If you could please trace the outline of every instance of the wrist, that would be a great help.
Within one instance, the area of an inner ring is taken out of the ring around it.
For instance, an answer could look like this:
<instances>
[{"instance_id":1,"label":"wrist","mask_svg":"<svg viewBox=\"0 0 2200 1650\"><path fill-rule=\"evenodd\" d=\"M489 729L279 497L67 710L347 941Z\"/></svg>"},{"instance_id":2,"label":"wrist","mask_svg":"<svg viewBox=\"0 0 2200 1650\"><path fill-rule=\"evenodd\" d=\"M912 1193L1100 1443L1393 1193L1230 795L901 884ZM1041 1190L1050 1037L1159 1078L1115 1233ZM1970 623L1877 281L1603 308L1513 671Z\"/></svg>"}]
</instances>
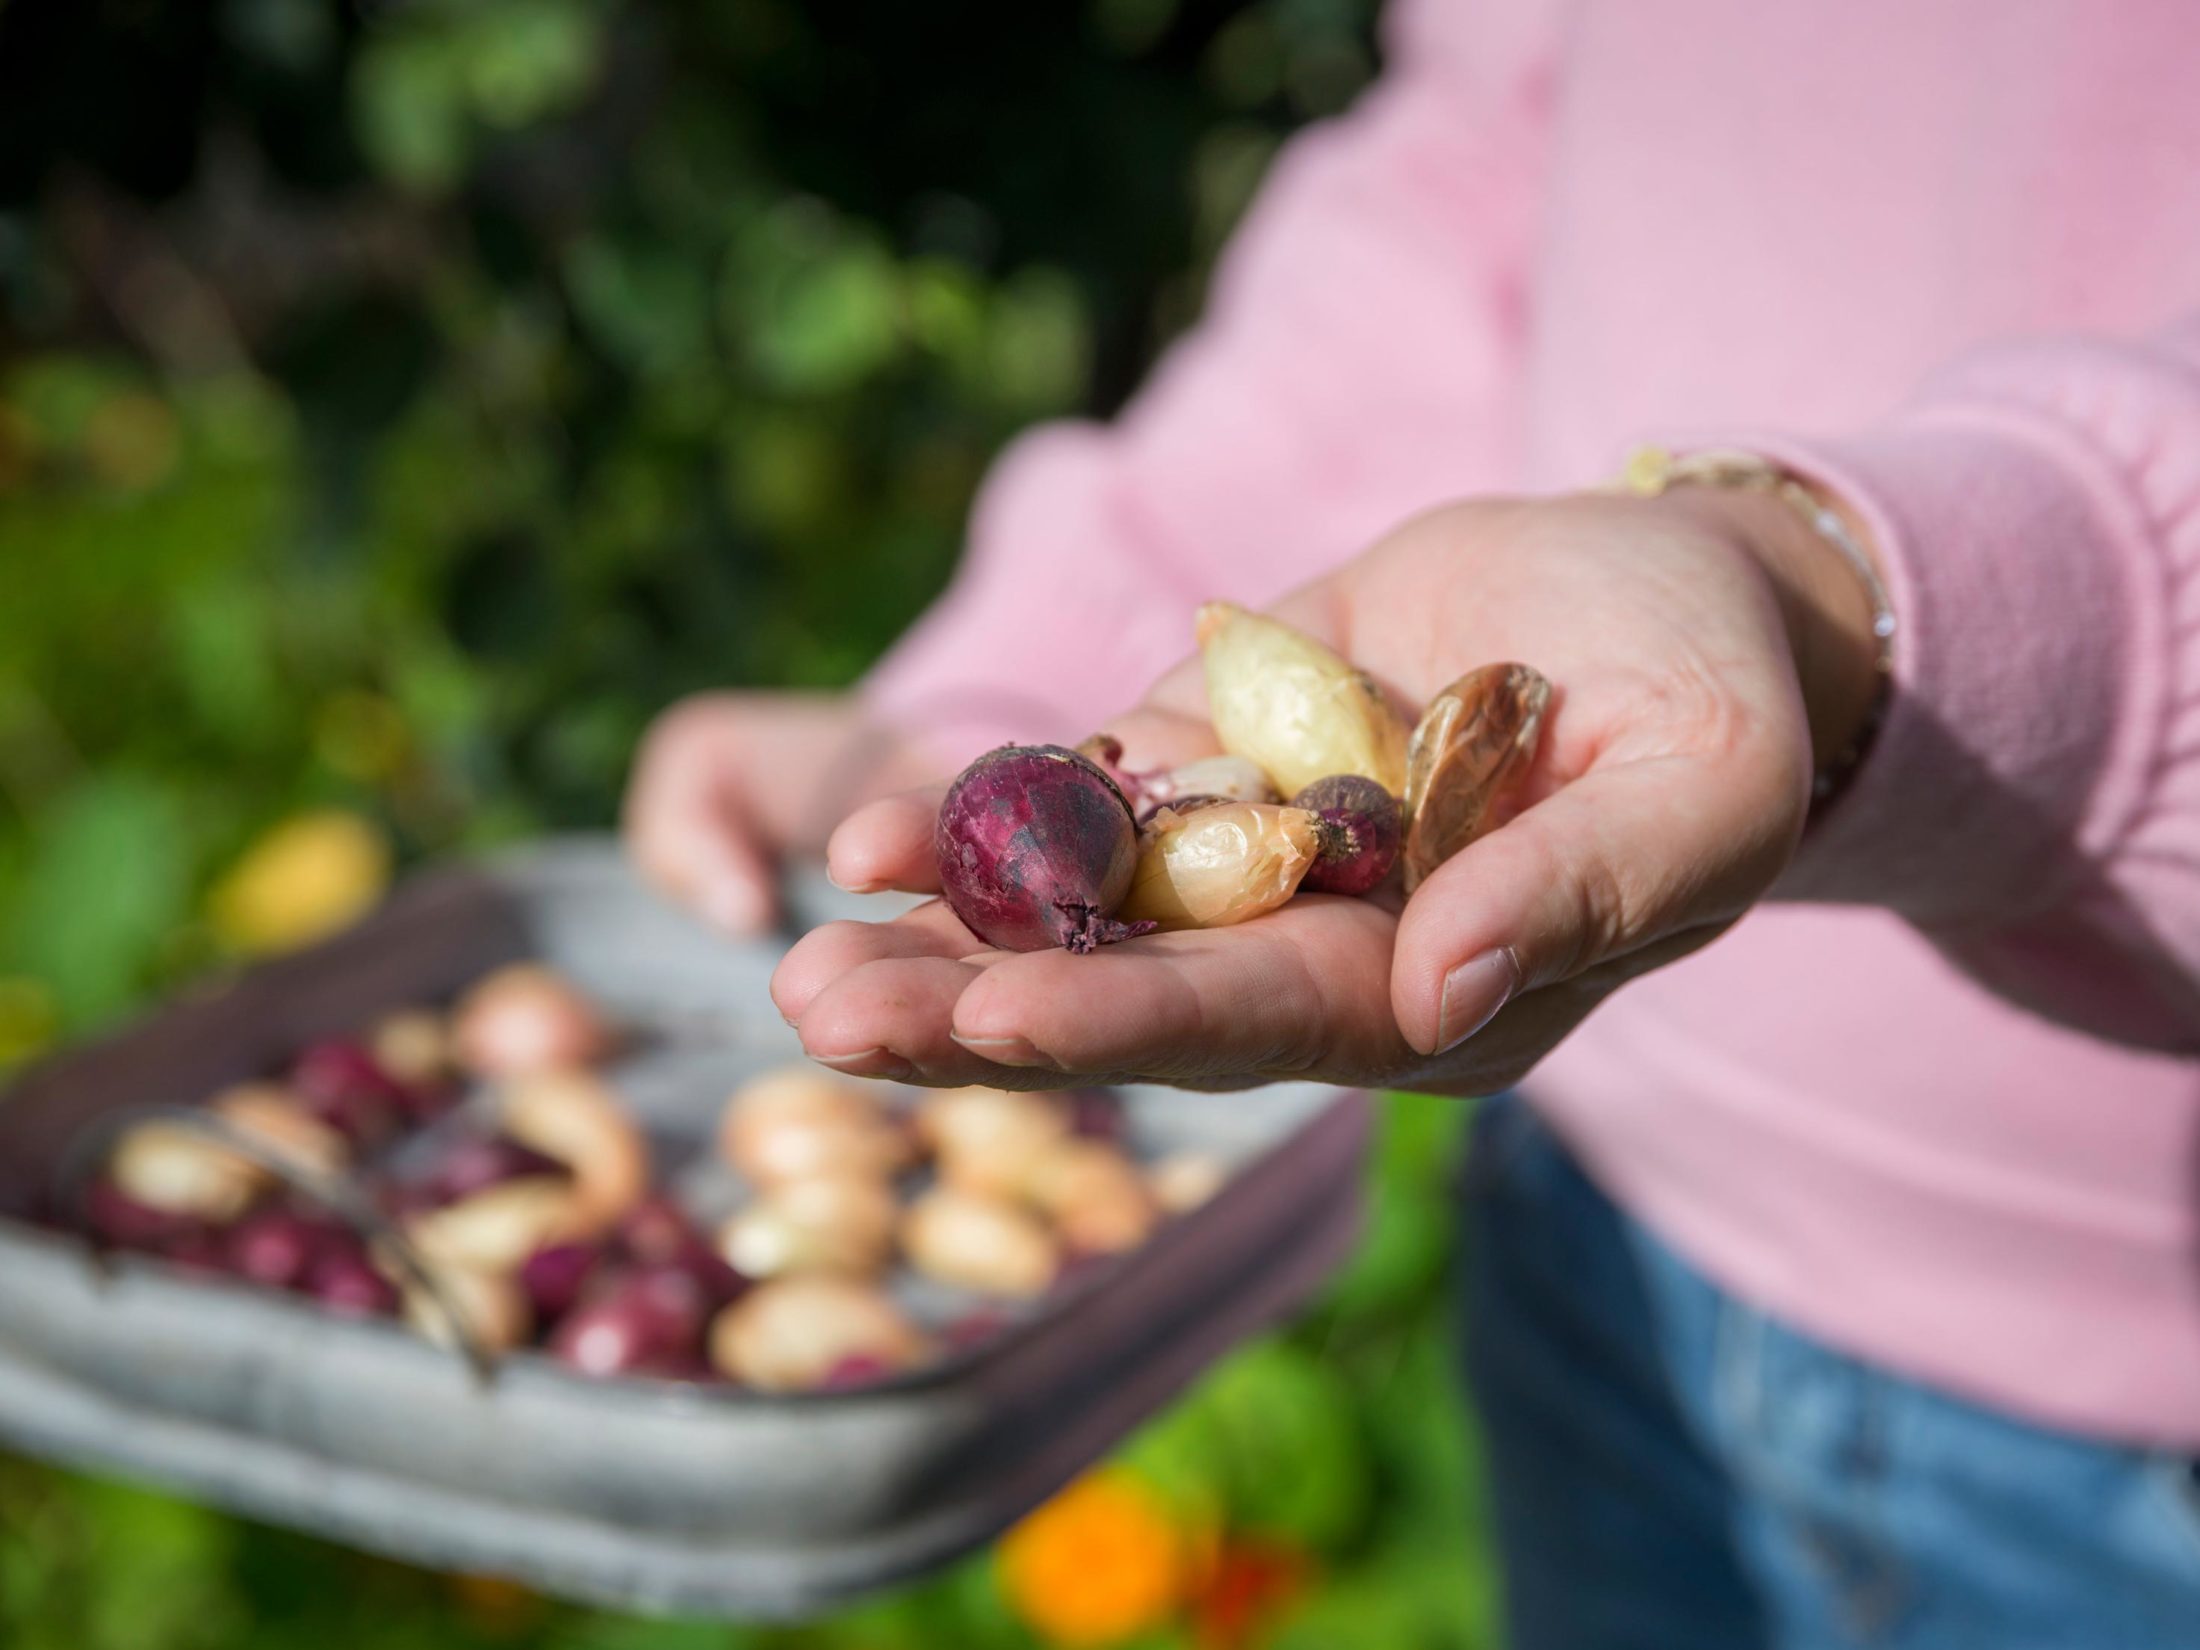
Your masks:
<instances>
[{"instance_id":1,"label":"wrist","mask_svg":"<svg viewBox=\"0 0 2200 1650\"><path fill-rule=\"evenodd\" d=\"M1757 565L1779 610L1809 724L1814 772L1826 774L1866 736L1882 693L1882 641L1875 628L1879 615L1873 592L1858 569L1793 503L1770 491L1749 488L1696 486L1675 488L1662 499L1723 533ZM1836 514L1854 544L1870 559L1874 554L1869 535L1840 501L1813 490L1815 501Z\"/></svg>"}]
</instances>

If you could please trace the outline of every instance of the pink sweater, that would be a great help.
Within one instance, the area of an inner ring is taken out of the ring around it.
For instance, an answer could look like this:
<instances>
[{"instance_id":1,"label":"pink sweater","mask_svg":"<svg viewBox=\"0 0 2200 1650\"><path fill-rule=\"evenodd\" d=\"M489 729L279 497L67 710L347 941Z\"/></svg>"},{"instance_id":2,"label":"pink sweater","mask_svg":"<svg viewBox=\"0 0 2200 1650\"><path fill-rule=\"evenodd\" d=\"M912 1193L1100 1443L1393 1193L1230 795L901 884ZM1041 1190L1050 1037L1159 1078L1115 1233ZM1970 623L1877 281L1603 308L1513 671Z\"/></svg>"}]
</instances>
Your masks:
<instances>
[{"instance_id":1,"label":"pink sweater","mask_svg":"<svg viewBox=\"0 0 2200 1650\"><path fill-rule=\"evenodd\" d=\"M1480 490L1594 484L1641 438L1753 442L1815 472L1860 507L1879 536L1901 620L1897 700L1860 782L1810 835L1781 895L1704 952L1622 991L1537 1072L1530 1090L1612 1193L1726 1286L1841 1347L2012 1411L2099 1435L2200 1447L2200 461L2200 327L2174 318L2200 301L2200 17L2191 0L1581 0L1406 4L1392 19L1391 72L1354 112L1291 145L1218 276L1210 315L1116 425L1042 428L1004 458L977 508L964 577L873 680L888 712L993 684L1045 699L964 729L969 740L1082 734L1187 651L1190 605L1211 595L1271 599L1430 503Z\"/></svg>"}]
</instances>

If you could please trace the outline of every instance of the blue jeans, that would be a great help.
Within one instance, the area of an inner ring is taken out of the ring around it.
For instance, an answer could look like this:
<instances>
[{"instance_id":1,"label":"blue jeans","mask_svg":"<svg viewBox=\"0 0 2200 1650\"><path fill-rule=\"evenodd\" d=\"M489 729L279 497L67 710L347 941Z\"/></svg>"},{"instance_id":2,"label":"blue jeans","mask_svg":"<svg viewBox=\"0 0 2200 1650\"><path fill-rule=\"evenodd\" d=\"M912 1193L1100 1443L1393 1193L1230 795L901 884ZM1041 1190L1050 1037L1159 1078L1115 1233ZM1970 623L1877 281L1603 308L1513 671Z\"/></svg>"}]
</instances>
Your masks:
<instances>
[{"instance_id":1,"label":"blue jeans","mask_svg":"<svg viewBox=\"0 0 2200 1650\"><path fill-rule=\"evenodd\" d=\"M2177 1650L2200 1646L2200 1490L2190 1462L2043 1430L1886 1373L1810 1340L1725 1295L1607 1201L1526 1105L1508 1098L1483 1108L1468 1166L1464 1248L1469 1370L1486 1427L1513 1650L1817 1650L1863 1646L1996 1650Z\"/></svg>"}]
</instances>

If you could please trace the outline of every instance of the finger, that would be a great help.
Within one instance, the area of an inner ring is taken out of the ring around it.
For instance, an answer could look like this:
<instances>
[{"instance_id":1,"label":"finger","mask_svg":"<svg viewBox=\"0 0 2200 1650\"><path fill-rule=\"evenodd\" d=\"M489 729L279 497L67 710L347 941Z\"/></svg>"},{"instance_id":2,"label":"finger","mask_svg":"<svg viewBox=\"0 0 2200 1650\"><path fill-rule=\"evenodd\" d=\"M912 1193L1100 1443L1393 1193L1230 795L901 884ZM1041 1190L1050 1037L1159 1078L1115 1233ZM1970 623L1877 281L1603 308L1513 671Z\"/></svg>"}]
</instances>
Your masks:
<instances>
[{"instance_id":1,"label":"finger","mask_svg":"<svg viewBox=\"0 0 2200 1650\"><path fill-rule=\"evenodd\" d=\"M721 706L711 701L692 701L662 717L644 745L626 801L624 827L630 851L642 873L674 896L693 903L707 919L732 932L745 935L763 932L777 919L777 874L770 856L763 852L739 796L738 750L733 724Z\"/></svg>"},{"instance_id":2,"label":"finger","mask_svg":"<svg viewBox=\"0 0 2200 1650\"><path fill-rule=\"evenodd\" d=\"M1472 1097L1492 1095L1520 1086L1544 1058L1614 991L1629 981L1701 948L1722 931L1724 924L1685 929L1581 973L1558 984L1527 992L1508 1003L1480 1032L1402 1076L1398 1085L1419 1092Z\"/></svg>"},{"instance_id":3,"label":"finger","mask_svg":"<svg viewBox=\"0 0 2200 1650\"><path fill-rule=\"evenodd\" d=\"M827 846L827 875L841 888L864 893L892 890L915 893L939 893L940 885L934 846L934 829L945 786L935 785L885 798L856 810L834 830Z\"/></svg>"},{"instance_id":4,"label":"finger","mask_svg":"<svg viewBox=\"0 0 2200 1650\"><path fill-rule=\"evenodd\" d=\"M1414 894L1402 917L1390 988L1398 1025L1413 1047L1435 1055L1455 1048L1515 997L1571 977L1679 929L1732 918L1763 891L1791 851L1802 802L1782 763L1685 755L1593 770L1453 857Z\"/></svg>"},{"instance_id":5,"label":"finger","mask_svg":"<svg viewBox=\"0 0 2200 1650\"><path fill-rule=\"evenodd\" d=\"M954 1085L991 1082L994 1072L985 1058L955 1045L949 1035L956 1000L981 970L973 964L935 956L885 958L859 964L824 985L801 1016L798 1029L805 1051L819 1061L849 1074Z\"/></svg>"},{"instance_id":6,"label":"finger","mask_svg":"<svg viewBox=\"0 0 2200 1650\"><path fill-rule=\"evenodd\" d=\"M865 964L880 960L934 958L961 960L985 952L986 948L943 903L935 901L885 923L842 921L824 924L803 936L778 963L771 981L772 1000L785 1020L800 1021L816 997L835 981Z\"/></svg>"},{"instance_id":7,"label":"finger","mask_svg":"<svg viewBox=\"0 0 2200 1650\"><path fill-rule=\"evenodd\" d=\"M1220 748L1207 718L1203 689L1195 706L1183 692L1182 666L1155 685L1154 695L1168 694L1173 702L1164 702L1152 696L1141 706L1111 720L1103 730L1123 744L1122 768L1134 774L1171 768L1218 752Z\"/></svg>"},{"instance_id":8,"label":"finger","mask_svg":"<svg viewBox=\"0 0 2200 1650\"><path fill-rule=\"evenodd\" d=\"M955 1007L953 1033L957 1044L1000 1064L1068 1074L1132 1073L1172 1081L1394 1070L1410 1056L1392 1024L1386 984L1394 918L1362 901L1311 895L1248 923L1225 929L1156 935L1080 956L1054 951L1004 957L971 979Z\"/></svg>"}]
</instances>

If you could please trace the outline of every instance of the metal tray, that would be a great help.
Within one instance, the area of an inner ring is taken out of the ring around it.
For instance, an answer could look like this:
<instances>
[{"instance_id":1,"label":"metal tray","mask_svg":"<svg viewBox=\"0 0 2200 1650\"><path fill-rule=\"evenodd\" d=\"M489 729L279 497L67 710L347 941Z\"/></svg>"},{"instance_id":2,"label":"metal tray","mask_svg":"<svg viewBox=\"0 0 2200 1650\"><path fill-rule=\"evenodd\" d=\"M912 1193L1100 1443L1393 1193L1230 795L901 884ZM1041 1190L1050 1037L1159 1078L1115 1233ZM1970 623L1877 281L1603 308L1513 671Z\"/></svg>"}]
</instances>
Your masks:
<instances>
[{"instance_id":1,"label":"metal tray","mask_svg":"<svg viewBox=\"0 0 2200 1650\"><path fill-rule=\"evenodd\" d=\"M1143 1246L1059 1288L1000 1336L953 1360L872 1389L787 1397L645 1380L591 1381L535 1354L509 1355L485 1383L460 1360L388 1324L334 1319L295 1297L182 1277L133 1257L100 1263L84 1243L33 1223L73 1137L128 1108L188 1102L271 1067L299 1045L405 1003L442 1000L497 963L539 955L565 969L643 1034L613 1075L645 1120L684 1195L701 1205L734 1195L700 1145L739 1078L799 1052L765 992L778 947L729 943L642 888L610 845L580 841L412 881L379 913L337 940L170 1007L130 1032L42 1067L0 1101L0 1439L29 1454L161 1482L200 1499L429 1566L508 1576L552 1593L640 1611L787 1619L936 1566L989 1539L1100 1455L1231 1345L1298 1305L1344 1254L1357 1227L1365 1099L1310 1084L1215 1096L1136 1088L1122 1091L1134 1145L1211 1147L1238 1164L1226 1189ZM810 878L791 892L799 926L848 912L847 897ZM957 1304L910 1285L912 1308L936 1317Z\"/></svg>"}]
</instances>

